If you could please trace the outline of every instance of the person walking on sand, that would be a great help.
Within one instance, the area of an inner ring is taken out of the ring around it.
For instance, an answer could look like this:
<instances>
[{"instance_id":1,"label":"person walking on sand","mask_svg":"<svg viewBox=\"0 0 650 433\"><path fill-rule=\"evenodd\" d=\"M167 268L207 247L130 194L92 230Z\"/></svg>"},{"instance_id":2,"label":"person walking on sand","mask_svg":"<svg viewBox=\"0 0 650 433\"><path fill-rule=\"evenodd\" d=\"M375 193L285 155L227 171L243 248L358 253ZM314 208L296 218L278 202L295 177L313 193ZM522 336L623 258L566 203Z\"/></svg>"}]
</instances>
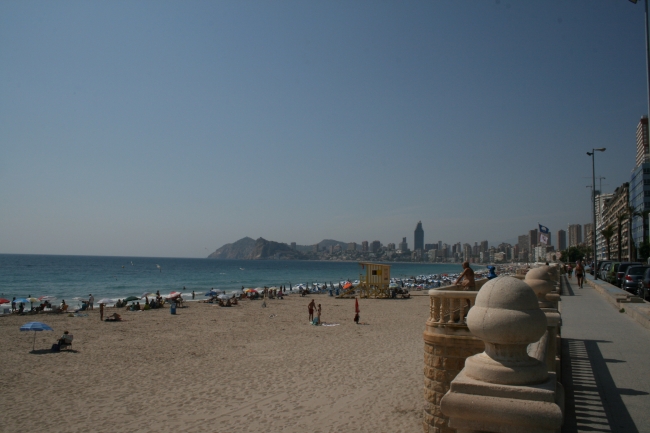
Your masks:
<instances>
[{"instance_id":1,"label":"person walking on sand","mask_svg":"<svg viewBox=\"0 0 650 433\"><path fill-rule=\"evenodd\" d=\"M576 261L575 272L579 288L581 289L583 288L584 276L584 267L581 260Z\"/></svg>"},{"instance_id":2,"label":"person walking on sand","mask_svg":"<svg viewBox=\"0 0 650 433\"><path fill-rule=\"evenodd\" d=\"M195 292L193 289L192 294L192 300L196 299L195 298Z\"/></svg>"},{"instance_id":3,"label":"person walking on sand","mask_svg":"<svg viewBox=\"0 0 650 433\"><path fill-rule=\"evenodd\" d=\"M314 310L316 306L315 303L316 302L312 299L310 303L308 304L309 320L311 322L313 321L314 315Z\"/></svg>"},{"instance_id":4,"label":"person walking on sand","mask_svg":"<svg viewBox=\"0 0 650 433\"><path fill-rule=\"evenodd\" d=\"M92 294L89 294L88 309L93 310L94 308L94 298Z\"/></svg>"},{"instance_id":5,"label":"person walking on sand","mask_svg":"<svg viewBox=\"0 0 650 433\"><path fill-rule=\"evenodd\" d=\"M100 310L100 321L103 321L104 309L104 304L102 303L99 304Z\"/></svg>"}]
</instances>

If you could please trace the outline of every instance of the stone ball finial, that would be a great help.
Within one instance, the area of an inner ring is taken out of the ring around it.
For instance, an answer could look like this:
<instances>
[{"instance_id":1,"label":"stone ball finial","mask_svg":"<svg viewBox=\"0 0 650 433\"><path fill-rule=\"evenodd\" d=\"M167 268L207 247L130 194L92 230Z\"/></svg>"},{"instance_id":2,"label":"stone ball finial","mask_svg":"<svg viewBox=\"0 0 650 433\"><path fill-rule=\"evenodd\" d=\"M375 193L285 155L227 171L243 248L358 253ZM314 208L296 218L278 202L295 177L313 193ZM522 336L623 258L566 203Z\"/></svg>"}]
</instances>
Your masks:
<instances>
[{"instance_id":1,"label":"stone ball finial","mask_svg":"<svg viewBox=\"0 0 650 433\"><path fill-rule=\"evenodd\" d=\"M549 266L540 266L529 271L526 275L524 281L532 288L536 295L541 307L547 307L552 305L546 300L546 295L556 289L556 286L553 280L552 272Z\"/></svg>"},{"instance_id":2,"label":"stone ball finial","mask_svg":"<svg viewBox=\"0 0 650 433\"><path fill-rule=\"evenodd\" d=\"M470 331L485 342L485 352L467 359L465 366L467 375L475 379L487 382L514 385L532 384L544 382L548 376L546 365L526 354L528 344L538 341L546 331L547 323L546 316L540 308L537 297L528 284L514 277L502 276L487 282L480 290L477 296L475 306L468 312L467 323Z\"/></svg>"}]
</instances>

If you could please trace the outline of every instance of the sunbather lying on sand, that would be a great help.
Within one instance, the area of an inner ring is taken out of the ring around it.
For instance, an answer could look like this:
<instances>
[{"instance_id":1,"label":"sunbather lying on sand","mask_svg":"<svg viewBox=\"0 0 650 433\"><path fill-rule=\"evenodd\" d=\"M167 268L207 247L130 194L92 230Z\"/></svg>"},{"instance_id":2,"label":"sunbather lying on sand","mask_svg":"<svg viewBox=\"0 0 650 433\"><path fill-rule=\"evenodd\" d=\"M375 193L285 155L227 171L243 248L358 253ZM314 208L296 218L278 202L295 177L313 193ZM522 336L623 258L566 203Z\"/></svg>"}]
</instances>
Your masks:
<instances>
[{"instance_id":1,"label":"sunbather lying on sand","mask_svg":"<svg viewBox=\"0 0 650 433\"><path fill-rule=\"evenodd\" d=\"M120 315L116 313L111 314L113 315L107 316L108 317L104 320L107 321L120 321L122 320Z\"/></svg>"}]
</instances>

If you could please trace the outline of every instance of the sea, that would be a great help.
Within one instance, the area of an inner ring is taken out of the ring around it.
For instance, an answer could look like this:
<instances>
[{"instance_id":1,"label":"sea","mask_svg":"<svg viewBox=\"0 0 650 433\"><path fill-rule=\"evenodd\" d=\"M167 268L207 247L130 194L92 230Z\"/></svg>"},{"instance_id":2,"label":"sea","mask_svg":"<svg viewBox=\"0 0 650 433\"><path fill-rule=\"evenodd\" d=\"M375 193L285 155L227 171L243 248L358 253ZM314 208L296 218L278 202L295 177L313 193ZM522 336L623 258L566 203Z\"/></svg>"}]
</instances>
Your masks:
<instances>
[{"instance_id":1,"label":"sea","mask_svg":"<svg viewBox=\"0 0 650 433\"><path fill-rule=\"evenodd\" d=\"M261 260L223 260L192 258L116 257L108 256L22 255L0 254L0 297L9 299L29 297L52 296L59 300L87 299L91 293L97 301L103 298L120 299L130 296L139 296L146 292L157 292L167 294L173 291L182 291L186 300L194 290L198 299L213 288L228 292L248 288L272 286L320 283L337 283L343 280L357 280L363 271L357 262ZM405 263L391 262L391 278L407 278L411 276L462 272L461 264Z\"/></svg>"}]
</instances>

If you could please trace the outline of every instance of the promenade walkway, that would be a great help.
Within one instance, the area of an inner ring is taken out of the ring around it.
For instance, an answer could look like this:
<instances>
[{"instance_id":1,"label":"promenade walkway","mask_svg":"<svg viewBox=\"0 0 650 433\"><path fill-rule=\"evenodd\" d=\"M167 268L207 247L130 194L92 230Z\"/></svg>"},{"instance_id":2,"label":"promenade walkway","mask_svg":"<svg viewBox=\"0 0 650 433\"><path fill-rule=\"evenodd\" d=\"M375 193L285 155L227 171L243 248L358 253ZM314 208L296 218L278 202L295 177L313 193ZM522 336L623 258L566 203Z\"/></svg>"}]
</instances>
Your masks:
<instances>
[{"instance_id":1,"label":"promenade walkway","mask_svg":"<svg viewBox=\"0 0 650 433\"><path fill-rule=\"evenodd\" d=\"M565 388L566 409L563 433L592 432L650 433L650 330L642 326L626 314L620 312L599 293L586 283L583 289L578 289L575 276L564 290L561 303L562 321L562 382Z\"/></svg>"}]
</instances>

